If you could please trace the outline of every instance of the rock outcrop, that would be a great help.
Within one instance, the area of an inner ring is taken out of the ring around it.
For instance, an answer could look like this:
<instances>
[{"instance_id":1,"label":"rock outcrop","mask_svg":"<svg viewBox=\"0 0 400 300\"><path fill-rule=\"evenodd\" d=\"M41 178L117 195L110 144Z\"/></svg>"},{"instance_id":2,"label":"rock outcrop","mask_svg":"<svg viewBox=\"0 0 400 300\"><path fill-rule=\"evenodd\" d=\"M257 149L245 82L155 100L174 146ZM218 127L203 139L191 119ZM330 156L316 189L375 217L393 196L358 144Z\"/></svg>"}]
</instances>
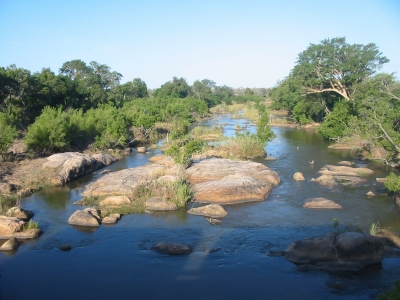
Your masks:
<instances>
[{"instance_id":1,"label":"rock outcrop","mask_svg":"<svg viewBox=\"0 0 400 300\"><path fill-rule=\"evenodd\" d=\"M57 177L53 179L53 182L63 184L77 178L93 172L116 161L116 158L110 155L106 154L84 154L76 152L68 152L64 153L60 153L52 155L47 158L47 162L43 164L43 168L57 169Z\"/></svg>"},{"instance_id":2,"label":"rock outcrop","mask_svg":"<svg viewBox=\"0 0 400 300\"><path fill-rule=\"evenodd\" d=\"M192 248L188 245L182 244L174 244L162 242L151 247L151 250L155 251L162 254L177 255L186 255L191 253L192 252Z\"/></svg>"},{"instance_id":3,"label":"rock outcrop","mask_svg":"<svg viewBox=\"0 0 400 300\"><path fill-rule=\"evenodd\" d=\"M336 236L332 234L328 235L314 237L297 241L288 246L285 253L285 258L290 261L296 264L300 264L296 269L303 270L317 269L334 270L359 270L367 265L380 263L384 256L384 244L379 238L369 235L356 232L345 232Z\"/></svg>"},{"instance_id":4,"label":"rock outcrop","mask_svg":"<svg viewBox=\"0 0 400 300\"><path fill-rule=\"evenodd\" d=\"M214 218L221 218L227 216L228 214L222 206L218 204L211 204L196 208L192 208L187 212L190 214L199 215Z\"/></svg>"},{"instance_id":5,"label":"rock outcrop","mask_svg":"<svg viewBox=\"0 0 400 300\"><path fill-rule=\"evenodd\" d=\"M304 205L303 206L304 208L317 209L342 209L342 206L331 200L323 198L324 197L321 197L317 198L313 198L307 199Z\"/></svg>"},{"instance_id":6,"label":"rock outcrop","mask_svg":"<svg viewBox=\"0 0 400 300\"><path fill-rule=\"evenodd\" d=\"M278 174L262 164L248 161L235 161L227 159L209 158L196 160L186 171L187 178L191 185L194 192L193 200L198 202L207 203L221 203L228 204L252 201L261 201L266 198L274 186L276 186L281 182Z\"/></svg>"},{"instance_id":7,"label":"rock outcrop","mask_svg":"<svg viewBox=\"0 0 400 300\"><path fill-rule=\"evenodd\" d=\"M174 170L174 166L171 166L171 160L167 157L155 163L150 164L134 168L126 169L109 174L88 185L82 195L87 197L94 196L124 196L131 197L135 192L138 186L153 178L158 176L158 174L162 174L169 170L173 173L175 170L178 174L178 169Z\"/></svg>"},{"instance_id":8,"label":"rock outcrop","mask_svg":"<svg viewBox=\"0 0 400 300\"><path fill-rule=\"evenodd\" d=\"M93 212L88 211L76 210L70 217L68 221L68 223L72 225L89 226L100 226L98 218L91 213Z\"/></svg>"},{"instance_id":9,"label":"rock outcrop","mask_svg":"<svg viewBox=\"0 0 400 300\"><path fill-rule=\"evenodd\" d=\"M24 226L24 222L15 217L0 216L0 238L9 238L13 237L15 233L22 231Z\"/></svg>"},{"instance_id":10,"label":"rock outcrop","mask_svg":"<svg viewBox=\"0 0 400 300\"><path fill-rule=\"evenodd\" d=\"M344 166L325 165L318 173L322 175L343 176L364 176L369 175L374 173L374 171L368 168L356 168L345 166Z\"/></svg>"},{"instance_id":11,"label":"rock outcrop","mask_svg":"<svg viewBox=\"0 0 400 300\"><path fill-rule=\"evenodd\" d=\"M345 185L356 186L366 182L365 179L360 178L360 176L366 176L371 174L375 171L367 168L358 168L347 166L342 166L326 165L317 172L320 174L320 177L311 180L319 183L325 186L332 187L338 184ZM343 161L342 164L351 164L351 162Z\"/></svg>"}]
</instances>

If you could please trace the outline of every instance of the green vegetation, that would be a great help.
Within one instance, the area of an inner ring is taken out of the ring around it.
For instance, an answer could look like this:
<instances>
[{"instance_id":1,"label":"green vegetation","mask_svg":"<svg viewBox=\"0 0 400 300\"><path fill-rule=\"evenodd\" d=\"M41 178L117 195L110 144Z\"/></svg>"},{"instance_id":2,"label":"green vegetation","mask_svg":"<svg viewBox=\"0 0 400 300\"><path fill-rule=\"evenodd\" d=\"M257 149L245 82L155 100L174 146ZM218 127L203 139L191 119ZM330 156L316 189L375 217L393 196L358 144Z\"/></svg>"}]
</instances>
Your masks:
<instances>
[{"instance_id":1,"label":"green vegetation","mask_svg":"<svg viewBox=\"0 0 400 300\"><path fill-rule=\"evenodd\" d=\"M39 229L39 222L35 221L33 221L32 219L27 222L25 222L23 229L23 231L25 231L33 229Z\"/></svg>"},{"instance_id":2,"label":"green vegetation","mask_svg":"<svg viewBox=\"0 0 400 300\"><path fill-rule=\"evenodd\" d=\"M372 43L366 45L356 44L348 44L344 37L324 40L317 44L312 44L305 50L299 54L295 67L289 75L268 93L274 101L270 109L286 109L292 111L294 119L302 125L314 122L321 122L320 132L326 137L335 141L357 139L361 141L361 147L371 152L372 157L382 159L386 161L396 160L397 155L400 151L400 84L392 74L377 74L378 70L389 60L379 52L378 47Z\"/></svg>"},{"instance_id":3,"label":"green vegetation","mask_svg":"<svg viewBox=\"0 0 400 300\"><path fill-rule=\"evenodd\" d=\"M227 157L239 159L245 159L259 157L265 155L265 142L257 137L255 134L251 134L247 131L243 133L236 133L235 137L228 138L225 143L221 145L221 149L226 149Z\"/></svg>"},{"instance_id":4,"label":"green vegetation","mask_svg":"<svg viewBox=\"0 0 400 300\"><path fill-rule=\"evenodd\" d=\"M395 193L399 193L400 191L400 176L395 175L392 171L389 176L386 177L386 180L385 185L388 190Z\"/></svg>"},{"instance_id":5,"label":"green vegetation","mask_svg":"<svg viewBox=\"0 0 400 300\"><path fill-rule=\"evenodd\" d=\"M370 235L376 236L377 235L382 231L382 229L379 225L379 222L375 223L372 223L370 227Z\"/></svg>"},{"instance_id":6,"label":"green vegetation","mask_svg":"<svg viewBox=\"0 0 400 300\"><path fill-rule=\"evenodd\" d=\"M196 153L200 153L205 145L205 142L200 139L198 139L186 136L185 138L179 139L174 141L170 144L166 154L172 157L176 163L185 165L189 165L191 156Z\"/></svg>"},{"instance_id":7,"label":"green vegetation","mask_svg":"<svg viewBox=\"0 0 400 300\"><path fill-rule=\"evenodd\" d=\"M396 300L400 299L400 281L396 281L394 284L394 288L392 290L386 291L382 294L381 294L376 298L379 300Z\"/></svg>"}]
</instances>

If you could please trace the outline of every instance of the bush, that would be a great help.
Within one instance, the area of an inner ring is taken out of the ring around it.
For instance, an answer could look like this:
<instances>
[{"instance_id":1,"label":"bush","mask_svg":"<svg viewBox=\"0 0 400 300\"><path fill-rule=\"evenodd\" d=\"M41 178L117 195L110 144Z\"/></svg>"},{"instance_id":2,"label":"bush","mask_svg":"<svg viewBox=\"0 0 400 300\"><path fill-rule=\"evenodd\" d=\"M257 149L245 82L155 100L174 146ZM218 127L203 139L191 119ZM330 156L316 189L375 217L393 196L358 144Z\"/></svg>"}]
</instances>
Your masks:
<instances>
[{"instance_id":1,"label":"bush","mask_svg":"<svg viewBox=\"0 0 400 300\"><path fill-rule=\"evenodd\" d=\"M276 136L268 124L269 122L269 115L268 111L264 111L262 114L260 119L258 123L257 132L256 134L259 139L263 142L265 143L274 139Z\"/></svg>"},{"instance_id":2,"label":"bush","mask_svg":"<svg viewBox=\"0 0 400 300\"><path fill-rule=\"evenodd\" d=\"M396 193L400 192L400 176L395 175L392 171L389 176L386 177L387 181L386 179L385 185L388 190L392 192Z\"/></svg>"},{"instance_id":3,"label":"bush","mask_svg":"<svg viewBox=\"0 0 400 300\"><path fill-rule=\"evenodd\" d=\"M166 154L172 157L176 163L187 165L190 163L190 159L192 155L196 153L201 152L205 144L203 141L198 139L187 137L186 139L174 141L166 152Z\"/></svg>"},{"instance_id":4,"label":"bush","mask_svg":"<svg viewBox=\"0 0 400 300\"><path fill-rule=\"evenodd\" d=\"M226 147L230 155L231 156L242 159L245 158L253 158L263 156L265 155L265 142L259 139L255 134L250 134L248 131L244 133L236 133L236 136L228 139L223 147Z\"/></svg>"},{"instance_id":5,"label":"bush","mask_svg":"<svg viewBox=\"0 0 400 300\"><path fill-rule=\"evenodd\" d=\"M8 148L10 147L13 142L15 137L17 136L17 132L14 126L10 125L5 114L0 112L0 154L2 154L6 153Z\"/></svg>"}]
</instances>

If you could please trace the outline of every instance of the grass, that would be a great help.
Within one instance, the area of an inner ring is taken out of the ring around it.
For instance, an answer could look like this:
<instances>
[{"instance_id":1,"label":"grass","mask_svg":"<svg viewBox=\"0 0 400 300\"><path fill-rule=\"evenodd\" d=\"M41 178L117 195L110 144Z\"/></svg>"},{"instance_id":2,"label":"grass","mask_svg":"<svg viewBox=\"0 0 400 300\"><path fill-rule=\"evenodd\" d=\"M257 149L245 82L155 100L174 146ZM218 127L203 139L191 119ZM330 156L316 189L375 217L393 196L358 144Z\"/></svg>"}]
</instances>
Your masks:
<instances>
[{"instance_id":1,"label":"grass","mask_svg":"<svg viewBox=\"0 0 400 300\"><path fill-rule=\"evenodd\" d=\"M233 137L227 139L225 143L219 147L224 147L227 151L229 157L240 159L249 158L253 158L263 156L265 155L265 143L261 141L253 135L242 135Z\"/></svg>"},{"instance_id":2,"label":"grass","mask_svg":"<svg viewBox=\"0 0 400 300\"><path fill-rule=\"evenodd\" d=\"M213 141L217 140L221 138L223 134L223 126L214 126L210 127L206 126L196 126L191 132L192 136L195 138L200 139L204 141Z\"/></svg>"},{"instance_id":3,"label":"grass","mask_svg":"<svg viewBox=\"0 0 400 300\"><path fill-rule=\"evenodd\" d=\"M370 234L374 236L378 235L382 230L383 229L379 226L379 222L375 223L372 223L370 229Z\"/></svg>"},{"instance_id":4,"label":"grass","mask_svg":"<svg viewBox=\"0 0 400 300\"><path fill-rule=\"evenodd\" d=\"M28 223L27 221L24 225L23 231L25 231L33 229L39 229L39 222L35 221L34 222L31 218L31 221L30 219Z\"/></svg>"},{"instance_id":5,"label":"grass","mask_svg":"<svg viewBox=\"0 0 400 300\"><path fill-rule=\"evenodd\" d=\"M247 106L244 111L244 118L251 120L253 123L257 123L259 119L259 110L254 107L251 106Z\"/></svg>"}]
</instances>

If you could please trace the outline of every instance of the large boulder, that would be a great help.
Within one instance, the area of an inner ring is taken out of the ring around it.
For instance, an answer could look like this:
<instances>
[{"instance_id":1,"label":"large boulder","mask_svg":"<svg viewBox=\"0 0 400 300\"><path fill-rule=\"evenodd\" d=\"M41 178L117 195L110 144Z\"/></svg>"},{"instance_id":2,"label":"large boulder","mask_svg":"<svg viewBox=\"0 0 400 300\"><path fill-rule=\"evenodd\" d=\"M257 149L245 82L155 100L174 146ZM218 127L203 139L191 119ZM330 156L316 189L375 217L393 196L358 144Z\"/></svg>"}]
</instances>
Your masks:
<instances>
[{"instance_id":1,"label":"large boulder","mask_svg":"<svg viewBox=\"0 0 400 300\"><path fill-rule=\"evenodd\" d=\"M323 198L324 197L321 197L317 198L313 198L307 199L304 205L303 206L304 208L317 209L342 209L342 206L331 200Z\"/></svg>"},{"instance_id":2,"label":"large boulder","mask_svg":"<svg viewBox=\"0 0 400 300\"><path fill-rule=\"evenodd\" d=\"M380 263L384 256L384 244L379 238L369 235L356 232L345 232L336 236L332 234L331 235L319 236L297 241L288 246L285 253L285 258L290 261L296 264L303 264L297 268L303 270L312 269L341 270L358 270L367 265Z\"/></svg>"},{"instance_id":3,"label":"large boulder","mask_svg":"<svg viewBox=\"0 0 400 300\"><path fill-rule=\"evenodd\" d=\"M0 238L9 238L13 237L16 232L19 232L23 230L24 225L24 221L22 221L15 217L0 216Z\"/></svg>"},{"instance_id":4,"label":"large boulder","mask_svg":"<svg viewBox=\"0 0 400 300\"><path fill-rule=\"evenodd\" d=\"M228 214L222 206L218 204L211 204L195 208L192 208L187 212L191 214L204 216L214 218L220 218L224 217Z\"/></svg>"},{"instance_id":5,"label":"large boulder","mask_svg":"<svg viewBox=\"0 0 400 300\"><path fill-rule=\"evenodd\" d=\"M126 196L110 196L105 199L99 202L99 206L108 206L115 207L127 205L130 205L131 203L130 199Z\"/></svg>"},{"instance_id":6,"label":"large boulder","mask_svg":"<svg viewBox=\"0 0 400 300\"><path fill-rule=\"evenodd\" d=\"M175 210L178 208L176 204L169 201L166 201L158 197L154 197L147 199L145 203L146 210L165 211L171 210Z\"/></svg>"},{"instance_id":7,"label":"large boulder","mask_svg":"<svg viewBox=\"0 0 400 300\"><path fill-rule=\"evenodd\" d=\"M15 217L19 219L24 221L28 221L30 219L34 216L34 213L32 211L26 210L22 208L16 207L12 207L6 212L6 216L13 217Z\"/></svg>"},{"instance_id":8,"label":"large boulder","mask_svg":"<svg viewBox=\"0 0 400 300\"><path fill-rule=\"evenodd\" d=\"M52 155L47 158L47 162L43 164L43 168L48 168L57 170L58 172L57 178L54 178L53 182L58 182L62 184L70 181L82 176L93 172L99 169L116 161L116 158L110 155L104 154L96 154L92 155L88 154L84 154L76 152L68 152L64 153L60 153Z\"/></svg>"},{"instance_id":9,"label":"large boulder","mask_svg":"<svg viewBox=\"0 0 400 300\"><path fill-rule=\"evenodd\" d=\"M157 163L147 165L123 170L111 173L98 179L97 181L86 186L86 190L81 194L84 196L124 196L131 197L140 185L153 178L157 174L165 173L168 168L166 165Z\"/></svg>"},{"instance_id":10,"label":"large boulder","mask_svg":"<svg viewBox=\"0 0 400 300\"><path fill-rule=\"evenodd\" d=\"M263 164L247 161L235 161L227 159L210 158L196 160L186 171L187 178L191 185L194 192L193 200L198 202L207 203L218 203L229 204L253 201L261 201L266 199L272 188L280 183L280 179L277 173L271 170Z\"/></svg>"},{"instance_id":11,"label":"large boulder","mask_svg":"<svg viewBox=\"0 0 400 300\"><path fill-rule=\"evenodd\" d=\"M177 255L186 255L191 253L192 252L192 248L188 245L182 244L174 244L162 242L157 244L150 248L152 250L162 254Z\"/></svg>"},{"instance_id":12,"label":"large boulder","mask_svg":"<svg viewBox=\"0 0 400 300\"><path fill-rule=\"evenodd\" d=\"M72 225L89 226L100 226L98 218L93 215L90 211L88 211L76 210L70 217L68 221L68 223Z\"/></svg>"}]
</instances>

